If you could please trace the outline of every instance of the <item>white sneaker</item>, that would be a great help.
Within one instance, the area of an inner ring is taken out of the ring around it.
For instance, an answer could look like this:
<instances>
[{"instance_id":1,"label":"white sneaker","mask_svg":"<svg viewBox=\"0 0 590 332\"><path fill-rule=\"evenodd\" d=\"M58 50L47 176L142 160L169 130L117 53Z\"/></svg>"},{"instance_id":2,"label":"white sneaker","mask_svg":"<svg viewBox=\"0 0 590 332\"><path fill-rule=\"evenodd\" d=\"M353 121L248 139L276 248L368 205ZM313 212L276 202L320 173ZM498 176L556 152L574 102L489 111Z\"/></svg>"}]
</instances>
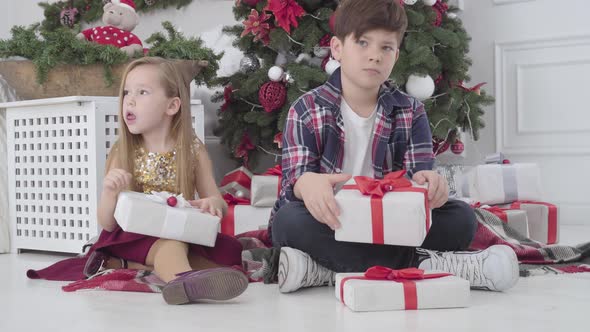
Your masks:
<instances>
[{"instance_id":1,"label":"white sneaker","mask_svg":"<svg viewBox=\"0 0 590 332\"><path fill-rule=\"evenodd\" d=\"M501 291L506 290L514 286L518 280L519 275L518 262L515 252L509 246L503 245L495 245L481 251L472 251L438 252L422 249L416 249L425 252L431 256L420 263L419 268L426 270L439 270L453 274L464 279L469 280L472 288L479 289L485 289L495 291Z\"/></svg>"},{"instance_id":2,"label":"white sneaker","mask_svg":"<svg viewBox=\"0 0 590 332\"><path fill-rule=\"evenodd\" d=\"M278 272L278 279L279 289L281 293L289 293L305 287L320 286L334 285L334 277L335 273L320 265L313 260L308 254L296 249L288 247L282 247L280 252Z\"/></svg>"}]
</instances>

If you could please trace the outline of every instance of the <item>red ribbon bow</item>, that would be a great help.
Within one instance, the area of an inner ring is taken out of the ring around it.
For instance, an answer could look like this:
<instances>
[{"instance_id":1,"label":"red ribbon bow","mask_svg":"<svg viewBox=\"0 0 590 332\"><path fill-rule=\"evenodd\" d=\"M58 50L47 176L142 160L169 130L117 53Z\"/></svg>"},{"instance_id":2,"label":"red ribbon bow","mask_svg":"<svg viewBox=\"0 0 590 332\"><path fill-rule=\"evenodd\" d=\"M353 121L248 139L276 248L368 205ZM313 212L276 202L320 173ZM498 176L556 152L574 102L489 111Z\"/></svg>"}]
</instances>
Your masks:
<instances>
[{"instance_id":1,"label":"red ribbon bow","mask_svg":"<svg viewBox=\"0 0 590 332\"><path fill-rule=\"evenodd\" d=\"M364 176L355 176L354 179L357 185L354 187L359 189L364 195L369 195L379 197L383 197L385 193L391 191L396 188L410 187L412 186L411 181L404 177L407 171L403 170L398 171L387 174L383 179L376 179ZM345 189L350 189L350 186L344 186Z\"/></svg>"},{"instance_id":2,"label":"red ribbon bow","mask_svg":"<svg viewBox=\"0 0 590 332\"><path fill-rule=\"evenodd\" d=\"M347 277L342 279L340 283L340 299L344 304L344 286L345 282L352 279L355 280L389 280L402 283L404 291L405 309L408 310L416 310L418 305L417 300L417 292L416 285L414 280L432 279L450 276L453 274L447 273L439 273L425 274L424 270L416 268L408 268L396 270L382 266L373 266L365 271L364 276L358 277Z\"/></svg>"}]
</instances>

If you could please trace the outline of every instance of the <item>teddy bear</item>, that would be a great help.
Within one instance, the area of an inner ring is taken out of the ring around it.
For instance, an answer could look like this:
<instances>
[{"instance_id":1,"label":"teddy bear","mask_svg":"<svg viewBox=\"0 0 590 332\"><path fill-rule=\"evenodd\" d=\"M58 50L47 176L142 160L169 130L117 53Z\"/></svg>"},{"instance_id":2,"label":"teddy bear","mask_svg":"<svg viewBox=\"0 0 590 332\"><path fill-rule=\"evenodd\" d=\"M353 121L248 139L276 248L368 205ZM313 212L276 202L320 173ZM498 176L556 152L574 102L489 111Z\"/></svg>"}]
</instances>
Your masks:
<instances>
[{"instance_id":1,"label":"teddy bear","mask_svg":"<svg viewBox=\"0 0 590 332\"><path fill-rule=\"evenodd\" d=\"M131 32L139 24L139 17L135 9L135 4L133 0L112 0L104 5L102 20L105 25L93 28L87 29L78 34L77 38L81 40L86 40L105 45L112 45L118 47L130 57L134 56L136 53L143 54L143 46L141 40Z\"/></svg>"}]
</instances>

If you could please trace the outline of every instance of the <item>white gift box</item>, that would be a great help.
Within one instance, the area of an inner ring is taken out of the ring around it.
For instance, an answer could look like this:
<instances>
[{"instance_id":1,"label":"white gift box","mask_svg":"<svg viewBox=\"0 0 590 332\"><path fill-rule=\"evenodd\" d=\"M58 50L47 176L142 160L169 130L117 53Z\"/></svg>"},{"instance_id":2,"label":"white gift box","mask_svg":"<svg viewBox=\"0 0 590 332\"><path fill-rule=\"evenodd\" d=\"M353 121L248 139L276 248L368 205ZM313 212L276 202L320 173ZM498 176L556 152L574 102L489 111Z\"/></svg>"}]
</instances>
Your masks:
<instances>
[{"instance_id":1,"label":"white gift box","mask_svg":"<svg viewBox=\"0 0 590 332\"><path fill-rule=\"evenodd\" d=\"M122 229L129 232L147 235L190 243L214 247L219 227L220 218L191 207L171 207L166 204L155 201L153 195L126 191L119 194L114 214L114 218Z\"/></svg>"},{"instance_id":2,"label":"white gift box","mask_svg":"<svg viewBox=\"0 0 590 332\"><path fill-rule=\"evenodd\" d=\"M524 237L529 238L530 237L529 230L529 224L527 214L525 211L503 207L499 207L481 206L481 208L486 210L492 213L500 218L503 222L507 224L520 235Z\"/></svg>"},{"instance_id":3,"label":"white gift box","mask_svg":"<svg viewBox=\"0 0 590 332\"><path fill-rule=\"evenodd\" d=\"M265 208L255 207L248 205L235 205L232 204L228 206L228 211L221 221L221 233L233 236L246 232L259 230L263 227L266 227L268 224L272 208L264 207Z\"/></svg>"},{"instance_id":4,"label":"white gift box","mask_svg":"<svg viewBox=\"0 0 590 332\"><path fill-rule=\"evenodd\" d=\"M273 207L277 199L280 192L280 177L273 175L255 175L252 177L251 188L251 205L257 207Z\"/></svg>"},{"instance_id":5,"label":"white gift box","mask_svg":"<svg viewBox=\"0 0 590 332\"><path fill-rule=\"evenodd\" d=\"M529 232L529 237L534 240L546 244L555 244L559 242L559 210L557 206L553 204L544 202L524 201L518 201L506 206L512 209L517 209L525 211L527 215Z\"/></svg>"},{"instance_id":6,"label":"white gift box","mask_svg":"<svg viewBox=\"0 0 590 332\"><path fill-rule=\"evenodd\" d=\"M470 286L469 281L452 275L433 279L412 280L401 282L389 280L355 279L364 277L364 273L337 273L335 279L335 297L353 311L376 311L448 308L465 307L469 306L470 294ZM427 275L438 271L426 271Z\"/></svg>"},{"instance_id":7,"label":"white gift box","mask_svg":"<svg viewBox=\"0 0 590 332\"><path fill-rule=\"evenodd\" d=\"M231 195L235 197L246 198L250 198L251 181L253 174L245 167L242 166L225 174L220 184L220 188L219 189L222 194L226 193Z\"/></svg>"},{"instance_id":8,"label":"white gift box","mask_svg":"<svg viewBox=\"0 0 590 332\"><path fill-rule=\"evenodd\" d=\"M492 205L496 204L509 203L519 200L540 200L542 195L540 176L540 171L537 164L529 163L519 163L515 164L502 164L504 165L493 164L479 165L471 169L462 179L462 196L470 198L479 203Z\"/></svg>"},{"instance_id":9,"label":"white gift box","mask_svg":"<svg viewBox=\"0 0 590 332\"><path fill-rule=\"evenodd\" d=\"M402 188L397 188L393 191L388 192L381 198L377 199L367 195L363 195L358 189L347 189L347 184L335 195L340 211L339 219L341 227L335 230L335 240L341 241L408 246L420 246L429 230L431 221L431 211L428 206L427 187L414 184L412 187ZM380 211L375 205L379 200L381 207ZM354 180L348 183L355 184Z\"/></svg>"}]
</instances>

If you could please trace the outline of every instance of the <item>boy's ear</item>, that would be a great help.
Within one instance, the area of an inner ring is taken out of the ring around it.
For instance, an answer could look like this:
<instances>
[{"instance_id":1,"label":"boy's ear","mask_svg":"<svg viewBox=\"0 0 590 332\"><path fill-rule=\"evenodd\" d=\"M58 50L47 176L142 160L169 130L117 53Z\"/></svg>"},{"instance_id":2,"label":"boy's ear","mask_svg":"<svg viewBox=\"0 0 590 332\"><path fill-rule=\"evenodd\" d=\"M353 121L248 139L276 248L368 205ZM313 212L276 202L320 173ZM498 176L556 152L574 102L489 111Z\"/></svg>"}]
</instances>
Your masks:
<instances>
[{"instance_id":1,"label":"boy's ear","mask_svg":"<svg viewBox=\"0 0 590 332\"><path fill-rule=\"evenodd\" d=\"M171 116L176 114L180 109L181 103L181 101L179 97L175 97L170 100L168 107L166 111L166 114Z\"/></svg>"},{"instance_id":2,"label":"boy's ear","mask_svg":"<svg viewBox=\"0 0 590 332\"><path fill-rule=\"evenodd\" d=\"M340 61L341 59L341 54L343 45L343 41L341 41L338 37L334 36L333 36L330 42L331 55L335 60Z\"/></svg>"}]
</instances>

